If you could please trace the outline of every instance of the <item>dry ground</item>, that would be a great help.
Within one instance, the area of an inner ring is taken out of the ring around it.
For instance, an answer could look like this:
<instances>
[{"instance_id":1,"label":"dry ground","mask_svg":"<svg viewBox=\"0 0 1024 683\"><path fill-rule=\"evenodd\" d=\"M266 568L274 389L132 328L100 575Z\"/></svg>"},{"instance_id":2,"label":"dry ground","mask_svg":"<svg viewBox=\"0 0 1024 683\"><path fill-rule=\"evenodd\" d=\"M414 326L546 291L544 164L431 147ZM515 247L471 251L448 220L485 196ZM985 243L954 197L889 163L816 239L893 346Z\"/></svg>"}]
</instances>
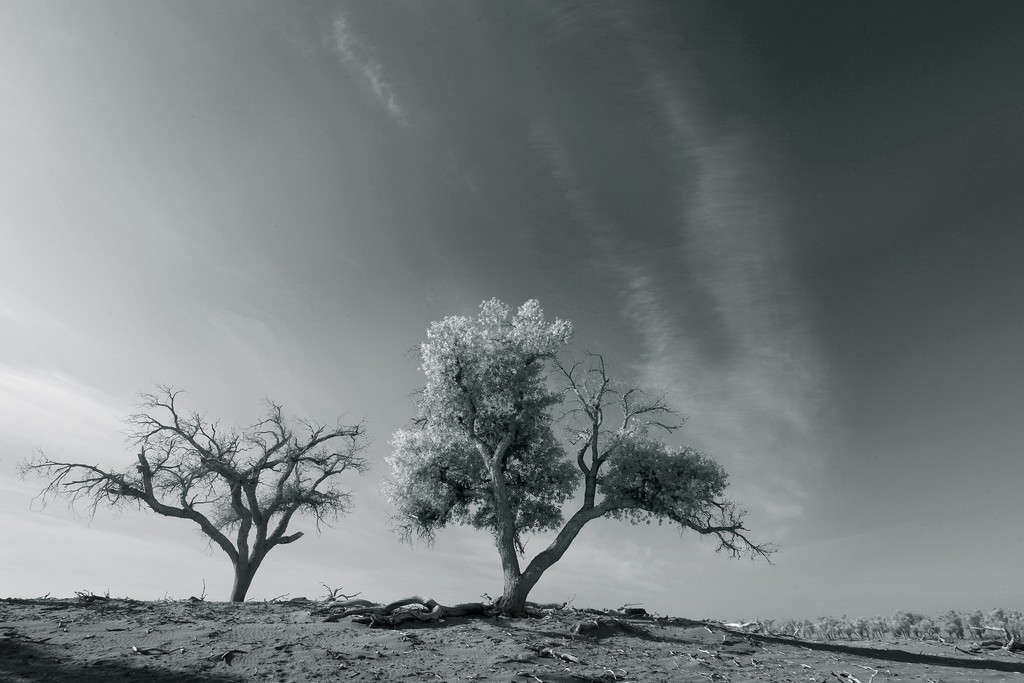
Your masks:
<instances>
[{"instance_id":1,"label":"dry ground","mask_svg":"<svg viewBox=\"0 0 1024 683\"><path fill-rule=\"evenodd\" d=\"M205 602L144 602L111 599L25 600L0 600L0 679L3 683L52 682L69 683L228 683L258 681L513 681L517 682L622 681L690 681L700 683L786 682L853 683L848 674L862 683L991 683L1024 680L1023 674L890 661L747 639L682 620L621 620L585 636L573 634L573 625L595 616L577 611L551 611L543 619L450 619L441 624L413 625L393 630L372 629L347 620L327 624L324 602L223 603ZM870 645L967 658L949 645L901 642ZM1024 657L1003 652L985 656L1024 664Z\"/></svg>"}]
</instances>

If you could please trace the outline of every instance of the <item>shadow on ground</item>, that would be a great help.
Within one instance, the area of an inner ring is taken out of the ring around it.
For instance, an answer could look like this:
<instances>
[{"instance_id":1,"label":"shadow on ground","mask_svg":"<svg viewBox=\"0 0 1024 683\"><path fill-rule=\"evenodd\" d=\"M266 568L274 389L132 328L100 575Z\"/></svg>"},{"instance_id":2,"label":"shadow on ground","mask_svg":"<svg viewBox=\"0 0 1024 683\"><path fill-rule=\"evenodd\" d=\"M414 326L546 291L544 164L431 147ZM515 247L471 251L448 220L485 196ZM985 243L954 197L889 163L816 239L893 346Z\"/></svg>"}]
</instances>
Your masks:
<instances>
[{"instance_id":1,"label":"shadow on ground","mask_svg":"<svg viewBox=\"0 0 1024 683\"><path fill-rule=\"evenodd\" d=\"M63 658L59 646L10 638L0 639L0 680L7 683L241 683L245 680L241 675L237 676L225 673L194 673L164 667L152 658L137 664L111 659L100 659L88 662Z\"/></svg>"}]
</instances>

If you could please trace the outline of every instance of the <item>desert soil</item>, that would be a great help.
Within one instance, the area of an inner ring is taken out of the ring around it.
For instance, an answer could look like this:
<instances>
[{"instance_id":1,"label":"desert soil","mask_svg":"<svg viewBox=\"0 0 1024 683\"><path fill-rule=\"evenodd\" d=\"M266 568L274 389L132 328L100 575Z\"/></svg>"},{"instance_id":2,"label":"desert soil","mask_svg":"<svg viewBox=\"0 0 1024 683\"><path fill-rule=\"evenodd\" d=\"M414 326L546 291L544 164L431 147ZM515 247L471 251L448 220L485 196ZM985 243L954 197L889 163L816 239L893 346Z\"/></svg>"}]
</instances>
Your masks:
<instances>
[{"instance_id":1,"label":"desert soil","mask_svg":"<svg viewBox=\"0 0 1024 683\"><path fill-rule=\"evenodd\" d=\"M515 620L502 618L450 619L440 624L406 624L394 630L374 629L347 620L326 623L328 604L316 602L253 602L241 604L204 602L56 599L23 600L0 600L0 680L4 683L52 682L69 683L229 683L259 681L499 681L512 682L627 681L691 681L695 683L794 682L929 683L1024 681L1023 674L889 661L752 640L683 620L617 620L585 635L574 634L573 626L596 615L574 610L549 611L545 617ZM945 643L903 642L869 645L968 658ZM1004 652L985 656L1024 664L1024 657Z\"/></svg>"}]
</instances>

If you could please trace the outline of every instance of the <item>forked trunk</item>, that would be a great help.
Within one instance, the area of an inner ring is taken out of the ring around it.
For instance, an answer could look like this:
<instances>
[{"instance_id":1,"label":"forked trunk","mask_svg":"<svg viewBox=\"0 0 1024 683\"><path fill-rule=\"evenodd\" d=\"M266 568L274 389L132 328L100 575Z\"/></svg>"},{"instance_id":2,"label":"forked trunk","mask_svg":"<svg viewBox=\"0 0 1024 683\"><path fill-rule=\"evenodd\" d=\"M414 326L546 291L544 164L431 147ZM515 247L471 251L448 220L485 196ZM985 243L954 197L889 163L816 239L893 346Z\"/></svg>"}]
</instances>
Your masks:
<instances>
[{"instance_id":1,"label":"forked trunk","mask_svg":"<svg viewBox=\"0 0 1024 683\"><path fill-rule=\"evenodd\" d=\"M501 464L500 454L496 454L491 462L491 476L494 487L495 508L497 525L495 541L501 561L504 579L504 592L497 606L502 613L512 616L521 616L525 611L526 598L535 580L527 586L523 582L516 542L517 538L514 518L509 501L504 469Z\"/></svg>"},{"instance_id":2,"label":"forked trunk","mask_svg":"<svg viewBox=\"0 0 1024 683\"><path fill-rule=\"evenodd\" d=\"M524 574L514 578L506 575L505 580L505 588L502 598L497 602L500 612L508 616L521 616L525 613L527 600L529 594L540 578L540 573L534 575Z\"/></svg>"},{"instance_id":3,"label":"forked trunk","mask_svg":"<svg viewBox=\"0 0 1024 683\"><path fill-rule=\"evenodd\" d=\"M504 593L498 604L500 611L508 616L520 616L525 613L527 599L530 592L539 581L544 572L560 559L586 523L601 516L614 509L610 504L603 504L598 506L586 507L577 512L563 527L550 545L533 559L524 571L520 571L520 567L513 543L498 546L502 561L505 583Z\"/></svg>"},{"instance_id":4,"label":"forked trunk","mask_svg":"<svg viewBox=\"0 0 1024 683\"><path fill-rule=\"evenodd\" d=\"M513 538L510 533L509 538L503 539L499 536L497 544L501 561L504 579L504 590L498 605L501 612L510 616L519 616L524 613L527 595L537 581L532 581L528 585L524 582Z\"/></svg>"}]
</instances>

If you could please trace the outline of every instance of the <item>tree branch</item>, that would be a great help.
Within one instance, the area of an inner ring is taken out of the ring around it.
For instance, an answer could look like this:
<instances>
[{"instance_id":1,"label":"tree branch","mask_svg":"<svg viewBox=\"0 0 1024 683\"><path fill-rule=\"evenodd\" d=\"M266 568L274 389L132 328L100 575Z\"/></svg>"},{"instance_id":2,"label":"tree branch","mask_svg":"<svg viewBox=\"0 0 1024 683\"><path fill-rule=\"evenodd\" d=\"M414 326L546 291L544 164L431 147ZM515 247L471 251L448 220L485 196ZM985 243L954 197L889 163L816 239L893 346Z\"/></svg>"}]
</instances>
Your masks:
<instances>
[{"instance_id":1,"label":"tree branch","mask_svg":"<svg viewBox=\"0 0 1024 683\"><path fill-rule=\"evenodd\" d=\"M310 512L319 528L328 516L344 513L350 501L349 494L331 487L331 479L350 469L363 472L368 464L359 455L365 430L362 424L329 429L311 421L298 421L310 434L301 442L293 434L278 405L268 401L268 415L243 432L227 431L196 413L185 416L176 404L180 392L162 385L157 394L143 394L140 412L128 417L132 441L139 447L134 468L125 472L109 471L93 464L53 461L41 453L21 465L22 475L33 474L49 478L40 496L44 501L53 494L68 498L72 507L80 500L89 500L92 515L100 505L144 504L159 515L191 520L238 565L254 572L271 546L291 543L302 537L302 532L286 533L295 513ZM335 449L327 448L328 441L343 438L346 444ZM268 536L268 526L276 521L274 532ZM233 540L224 533L233 530Z\"/></svg>"},{"instance_id":2,"label":"tree branch","mask_svg":"<svg viewBox=\"0 0 1024 683\"><path fill-rule=\"evenodd\" d=\"M702 535L715 535L719 544L715 551L727 551L731 557L738 558L748 553L751 558L759 556L772 565L771 555L778 551L778 546L769 543L756 545L747 535L748 530L742 523L746 511L738 509L731 501L712 501L712 505L721 511L716 520L709 512L702 521L691 517L681 517L673 519L680 524Z\"/></svg>"}]
</instances>

